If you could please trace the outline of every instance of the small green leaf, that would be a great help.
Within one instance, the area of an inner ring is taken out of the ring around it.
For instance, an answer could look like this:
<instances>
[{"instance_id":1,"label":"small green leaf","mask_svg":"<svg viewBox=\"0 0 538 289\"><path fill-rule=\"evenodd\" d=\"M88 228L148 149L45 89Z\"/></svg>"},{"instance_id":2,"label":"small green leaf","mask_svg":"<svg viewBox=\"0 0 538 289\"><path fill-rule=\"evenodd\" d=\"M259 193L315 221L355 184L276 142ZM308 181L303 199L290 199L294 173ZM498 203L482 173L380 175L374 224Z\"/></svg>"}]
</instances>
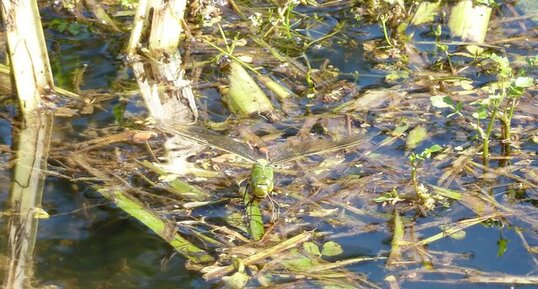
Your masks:
<instances>
[{"instance_id":1,"label":"small green leaf","mask_svg":"<svg viewBox=\"0 0 538 289\"><path fill-rule=\"evenodd\" d=\"M453 100L448 96L437 95L430 97L430 101L433 106L439 108L450 108L454 109L453 102Z\"/></svg>"},{"instance_id":2,"label":"small green leaf","mask_svg":"<svg viewBox=\"0 0 538 289\"><path fill-rule=\"evenodd\" d=\"M49 215L44 209L40 208L35 208L33 214L34 212L34 218L39 219L48 219L49 217Z\"/></svg>"},{"instance_id":3,"label":"small green leaf","mask_svg":"<svg viewBox=\"0 0 538 289\"><path fill-rule=\"evenodd\" d=\"M245 265L242 259L238 258L233 258L232 261L232 263L237 272L244 272L245 266Z\"/></svg>"},{"instance_id":4,"label":"small green leaf","mask_svg":"<svg viewBox=\"0 0 538 289\"><path fill-rule=\"evenodd\" d=\"M530 87L534 85L534 79L531 77L517 77L514 84L515 84L516 87L525 88L526 88Z\"/></svg>"},{"instance_id":5,"label":"small green leaf","mask_svg":"<svg viewBox=\"0 0 538 289\"><path fill-rule=\"evenodd\" d=\"M240 272L235 272L234 274L230 276L226 276L222 278L224 282L224 288L231 289L239 289L244 288L249 279L248 275L244 273Z\"/></svg>"},{"instance_id":6,"label":"small green leaf","mask_svg":"<svg viewBox=\"0 0 538 289\"><path fill-rule=\"evenodd\" d=\"M459 192L445 188L434 186L432 186L435 192L436 193L444 197L456 200L460 200L462 198L462 194Z\"/></svg>"},{"instance_id":7,"label":"small green leaf","mask_svg":"<svg viewBox=\"0 0 538 289\"><path fill-rule=\"evenodd\" d=\"M419 145L427 136L427 129L423 126L417 126L409 132L409 134L406 140L406 147L410 149L413 149Z\"/></svg>"},{"instance_id":8,"label":"small green leaf","mask_svg":"<svg viewBox=\"0 0 538 289\"><path fill-rule=\"evenodd\" d=\"M441 1L436 1L438 2L424 2L420 3L411 21L412 26L413 25L418 25L430 22L432 22L437 14L440 7Z\"/></svg>"},{"instance_id":9,"label":"small green leaf","mask_svg":"<svg viewBox=\"0 0 538 289\"><path fill-rule=\"evenodd\" d=\"M387 194L383 194L385 195L382 195L376 198L372 199L372 201L378 203L382 203L390 200L393 198L389 195Z\"/></svg>"},{"instance_id":10,"label":"small green leaf","mask_svg":"<svg viewBox=\"0 0 538 289\"><path fill-rule=\"evenodd\" d=\"M121 102L113 106L113 110L112 108L114 118L117 123L122 124L124 119L124 114L126 111L127 103L125 102Z\"/></svg>"},{"instance_id":11,"label":"small green leaf","mask_svg":"<svg viewBox=\"0 0 538 289\"><path fill-rule=\"evenodd\" d=\"M497 256L499 257L503 256L507 249L508 244L509 240L501 237L497 242L498 247Z\"/></svg>"},{"instance_id":12,"label":"small green leaf","mask_svg":"<svg viewBox=\"0 0 538 289\"><path fill-rule=\"evenodd\" d=\"M286 269L296 271L302 271L307 270L319 264L317 261L305 256L298 254L293 258L295 259L281 261L281 263Z\"/></svg>"},{"instance_id":13,"label":"small green leaf","mask_svg":"<svg viewBox=\"0 0 538 289\"><path fill-rule=\"evenodd\" d=\"M491 59L498 64L499 68L499 76L504 77L509 77L511 74L512 70L509 65L509 61L507 57L502 57L498 56L494 53L490 56L490 60Z\"/></svg>"},{"instance_id":14,"label":"small green leaf","mask_svg":"<svg viewBox=\"0 0 538 289\"><path fill-rule=\"evenodd\" d=\"M71 35L75 36L79 34L81 29L81 25L77 23L70 23L67 28Z\"/></svg>"},{"instance_id":15,"label":"small green leaf","mask_svg":"<svg viewBox=\"0 0 538 289\"><path fill-rule=\"evenodd\" d=\"M432 153L438 152L442 150L443 149L440 145L436 144L435 144L430 147L424 150L421 154L423 157L428 158L430 157Z\"/></svg>"},{"instance_id":16,"label":"small green leaf","mask_svg":"<svg viewBox=\"0 0 538 289\"><path fill-rule=\"evenodd\" d=\"M420 159L418 155L416 153L412 152L409 156L410 157L408 157L411 162L413 162Z\"/></svg>"},{"instance_id":17,"label":"small green leaf","mask_svg":"<svg viewBox=\"0 0 538 289\"><path fill-rule=\"evenodd\" d=\"M538 66L538 55L534 55L536 56L526 58L528 64L532 67L534 67Z\"/></svg>"},{"instance_id":18,"label":"small green leaf","mask_svg":"<svg viewBox=\"0 0 538 289\"><path fill-rule=\"evenodd\" d=\"M468 45L467 47L466 45L466 50L471 54L475 56L475 57L478 56L484 52L484 49L479 46L475 45Z\"/></svg>"},{"instance_id":19,"label":"small green leaf","mask_svg":"<svg viewBox=\"0 0 538 289\"><path fill-rule=\"evenodd\" d=\"M441 25L437 25L435 28L434 33L435 37L441 37L442 33L442 27Z\"/></svg>"},{"instance_id":20,"label":"small green leaf","mask_svg":"<svg viewBox=\"0 0 538 289\"><path fill-rule=\"evenodd\" d=\"M388 81L395 81L409 78L409 73L408 71L394 70L393 70L384 78Z\"/></svg>"},{"instance_id":21,"label":"small green leaf","mask_svg":"<svg viewBox=\"0 0 538 289\"><path fill-rule=\"evenodd\" d=\"M384 194L372 200L375 202L379 203L383 203L386 202L393 204L394 204L403 200L404 199L400 198L398 193L396 189L392 189L392 191L384 193Z\"/></svg>"},{"instance_id":22,"label":"small green leaf","mask_svg":"<svg viewBox=\"0 0 538 289\"><path fill-rule=\"evenodd\" d=\"M487 118L488 115L486 107L482 106L479 106L476 111L476 112L473 113L472 116L477 119L483 119Z\"/></svg>"},{"instance_id":23,"label":"small green leaf","mask_svg":"<svg viewBox=\"0 0 538 289\"><path fill-rule=\"evenodd\" d=\"M315 243L311 242L307 242L303 243L303 248L307 253L318 256L322 256L321 255L319 248Z\"/></svg>"},{"instance_id":24,"label":"small green leaf","mask_svg":"<svg viewBox=\"0 0 538 289\"><path fill-rule=\"evenodd\" d=\"M455 240L463 240L466 236L466 232L462 230L463 231L460 231L450 234L449 237Z\"/></svg>"},{"instance_id":25,"label":"small green leaf","mask_svg":"<svg viewBox=\"0 0 538 289\"><path fill-rule=\"evenodd\" d=\"M515 85L511 85L508 89L508 96L512 98L517 98L523 95L524 91L524 89L523 87L519 87Z\"/></svg>"},{"instance_id":26,"label":"small green leaf","mask_svg":"<svg viewBox=\"0 0 538 289\"><path fill-rule=\"evenodd\" d=\"M343 253L343 250L341 246L337 243L333 241L330 241L325 243L324 242L321 254L323 256L335 256L340 254Z\"/></svg>"},{"instance_id":27,"label":"small green leaf","mask_svg":"<svg viewBox=\"0 0 538 289\"><path fill-rule=\"evenodd\" d=\"M449 118L456 115L463 116L463 113L462 115L461 111L463 107L463 103L461 102L457 102L456 106L453 110L453 112L447 115L447 118Z\"/></svg>"},{"instance_id":28,"label":"small green leaf","mask_svg":"<svg viewBox=\"0 0 538 289\"><path fill-rule=\"evenodd\" d=\"M439 226L442 231L449 237L456 240L462 240L465 238L466 234L467 233L463 230L457 231L453 228L446 224L444 224Z\"/></svg>"}]
</instances>

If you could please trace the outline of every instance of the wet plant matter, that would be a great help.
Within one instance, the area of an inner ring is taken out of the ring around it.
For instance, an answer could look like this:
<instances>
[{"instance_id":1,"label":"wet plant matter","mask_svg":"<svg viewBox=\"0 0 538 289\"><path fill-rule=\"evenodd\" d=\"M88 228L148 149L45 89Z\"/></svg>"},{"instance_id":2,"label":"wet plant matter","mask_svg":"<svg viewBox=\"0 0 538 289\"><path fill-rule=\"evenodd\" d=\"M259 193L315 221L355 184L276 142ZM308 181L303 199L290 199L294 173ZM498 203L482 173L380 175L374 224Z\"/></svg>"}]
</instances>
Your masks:
<instances>
[{"instance_id":1,"label":"wet plant matter","mask_svg":"<svg viewBox=\"0 0 538 289\"><path fill-rule=\"evenodd\" d=\"M91 114L80 132L72 129L73 141L53 140L50 171L73 181L89 183L103 194L120 190L126 197L115 202L133 202L132 209L149 213L159 221L160 236L171 245L178 235L201 250L201 260L188 255L189 269L198 270L208 281L234 288L291 284L306 287L380 288L442 282L475 288L473 284L534 284L536 229L536 108L536 42L521 39L535 39L534 22L508 14L512 3L497 3L485 44L450 39L443 21L448 5L441 5L428 23L417 26L411 24L420 3L406 1L322 2L231 2L223 7L207 2L192 2L181 51L184 65L195 92L200 118L196 126L209 135L196 137L207 148L189 158L191 164L178 168L162 161L164 138L179 134L147 118L133 81L120 61L110 87L97 91L84 89L84 78L93 72L91 65L77 73L59 67L54 76L83 97L64 103L60 112L74 117L108 108L116 120L94 127ZM50 21L47 34L72 41L91 35L121 35L114 47L120 47L130 24L130 3L104 5L115 25L108 25L81 12L98 7L51 6L63 21ZM265 192L273 199L259 197L255 206L263 231L252 232L245 196L248 189L252 165L237 148L253 151L268 162L289 155L290 161L273 164L273 190ZM241 116L230 104L229 92L236 64L247 72L270 102L271 108ZM484 264L485 244L494 249L497 260L518 266L519 270ZM324 148L360 137L360 142L330 150ZM121 49L111 50L110 55L121 58ZM518 259L511 254L514 246L520 248ZM345 64L360 59L356 67Z\"/></svg>"}]
</instances>

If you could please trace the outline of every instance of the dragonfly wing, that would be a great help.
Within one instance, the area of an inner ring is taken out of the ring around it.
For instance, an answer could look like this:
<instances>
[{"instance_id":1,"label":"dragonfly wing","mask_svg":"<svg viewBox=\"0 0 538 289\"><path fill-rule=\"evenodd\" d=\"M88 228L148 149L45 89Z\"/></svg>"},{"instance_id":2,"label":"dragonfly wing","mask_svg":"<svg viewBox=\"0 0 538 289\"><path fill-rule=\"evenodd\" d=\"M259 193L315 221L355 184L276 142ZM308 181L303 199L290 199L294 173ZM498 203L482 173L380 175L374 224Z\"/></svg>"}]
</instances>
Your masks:
<instances>
[{"instance_id":1,"label":"dragonfly wing","mask_svg":"<svg viewBox=\"0 0 538 289\"><path fill-rule=\"evenodd\" d=\"M172 134L181 136L195 141L201 144L206 145L230 153L237 155L251 162L255 162L261 158L266 158L261 153L242 142L199 126L194 125L171 124L168 122L159 122L158 127L163 131Z\"/></svg>"},{"instance_id":2,"label":"dragonfly wing","mask_svg":"<svg viewBox=\"0 0 538 289\"><path fill-rule=\"evenodd\" d=\"M367 139L365 135L356 135L347 137L339 141L335 141L328 139L298 140L289 140L285 143L281 144L269 149L269 158L274 163L282 163L313 155L337 151L343 149L353 147L363 142Z\"/></svg>"}]
</instances>

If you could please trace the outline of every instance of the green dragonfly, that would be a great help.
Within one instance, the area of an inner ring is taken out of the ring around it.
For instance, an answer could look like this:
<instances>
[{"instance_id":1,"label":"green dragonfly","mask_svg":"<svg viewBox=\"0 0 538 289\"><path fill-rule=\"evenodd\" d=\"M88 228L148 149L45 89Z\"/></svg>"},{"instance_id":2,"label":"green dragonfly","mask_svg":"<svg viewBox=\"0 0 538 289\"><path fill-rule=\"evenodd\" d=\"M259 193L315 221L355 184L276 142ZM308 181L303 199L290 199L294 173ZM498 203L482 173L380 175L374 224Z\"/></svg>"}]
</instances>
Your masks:
<instances>
[{"instance_id":1,"label":"green dragonfly","mask_svg":"<svg viewBox=\"0 0 538 289\"><path fill-rule=\"evenodd\" d=\"M273 166L317 154L335 151L355 146L364 141L365 137L363 134L345 138L339 141L335 141L324 139L319 139L309 142L290 142L279 145L271 149L265 154L253 148L248 144L220 134L199 126L160 123L159 128L168 133L181 136L195 141L201 144L209 146L238 156L253 164L250 177L250 184L252 187L252 192L255 198L262 199L272 192L274 188L274 175Z\"/></svg>"},{"instance_id":2,"label":"green dragonfly","mask_svg":"<svg viewBox=\"0 0 538 289\"><path fill-rule=\"evenodd\" d=\"M346 138L340 141L324 140L318 140L307 142L293 142L289 141L271 148L264 154L245 143L198 126L193 126L164 123L160 123L159 128L163 131L174 135L178 135L194 141L238 156L252 163L253 163L250 176L250 184L251 188L250 195L245 188L241 186L241 193L249 221L249 229L251 237L255 240L260 240L264 234L264 227L259 204L262 199L268 197L271 202L273 212L272 216L275 216L275 202L270 195L274 188L274 175L273 166L312 155L334 151L355 146L364 141L365 137L361 135Z\"/></svg>"}]
</instances>

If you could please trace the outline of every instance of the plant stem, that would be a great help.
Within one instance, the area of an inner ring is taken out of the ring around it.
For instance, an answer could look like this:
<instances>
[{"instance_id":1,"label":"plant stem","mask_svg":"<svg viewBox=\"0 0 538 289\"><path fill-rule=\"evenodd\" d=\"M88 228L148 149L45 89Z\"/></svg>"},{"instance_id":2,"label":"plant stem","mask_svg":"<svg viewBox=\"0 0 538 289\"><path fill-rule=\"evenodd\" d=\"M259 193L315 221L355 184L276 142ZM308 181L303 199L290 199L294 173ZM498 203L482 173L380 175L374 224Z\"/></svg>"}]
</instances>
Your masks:
<instances>
[{"instance_id":1,"label":"plant stem","mask_svg":"<svg viewBox=\"0 0 538 289\"><path fill-rule=\"evenodd\" d=\"M418 164L413 161L411 163L411 178L414 190L415 190L417 196L418 198L419 192L417 177L417 174Z\"/></svg>"},{"instance_id":2,"label":"plant stem","mask_svg":"<svg viewBox=\"0 0 538 289\"><path fill-rule=\"evenodd\" d=\"M286 30L287 35L289 39L292 39L291 30L291 26L290 15L293 8L289 3L287 8L286 15L284 22Z\"/></svg>"},{"instance_id":3,"label":"plant stem","mask_svg":"<svg viewBox=\"0 0 538 289\"><path fill-rule=\"evenodd\" d=\"M511 119L505 114L504 113L501 119L502 123L502 145L503 151L502 149L503 156L507 156L507 158L510 154L510 142L511 134L510 130L511 124Z\"/></svg>"},{"instance_id":4,"label":"plant stem","mask_svg":"<svg viewBox=\"0 0 538 289\"><path fill-rule=\"evenodd\" d=\"M386 22L388 18L386 18L388 17L384 15L380 18L383 29L384 35L386 42L390 45L388 46L394 47L394 46L390 40L388 36L388 30L387 32Z\"/></svg>"},{"instance_id":5,"label":"plant stem","mask_svg":"<svg viewBox=\"0 0 538 289\"><path fill-rule=\"evenodd\" d=\"M452 63L451 58L448 52L449 51L444 50L446 51L444 51L447 58L447 62L448 61L451 72L451 73L455 74L455 71Z\"/></svg>"},{"instance_id":6,"label":"plant stem","mask_svg":"<svg viewBox=\"0 0 538 289\"><path fill-rule=\"evenodd\" d=\"M488 126L483 138L483 165L488 167L489 163L489 139L491 134L498 109L497 107L494 107L494 110L492 111Z\"/></svg>"},{"instance_id":7,"label":"plant stem","mask_svg":"<svg viewBox=\"0 0 538 289\"><path fill-rule=\"evenodd\" d=\"M508 110L508 114L506 115L505 126L505 134L504 138L506 143L506 155L509 156L511 152L510 149L511 129L511 120L513 116L514 111L517 104L517 100L513 99L510 99L510 105Z\"/></svg>"}]
</instances>

